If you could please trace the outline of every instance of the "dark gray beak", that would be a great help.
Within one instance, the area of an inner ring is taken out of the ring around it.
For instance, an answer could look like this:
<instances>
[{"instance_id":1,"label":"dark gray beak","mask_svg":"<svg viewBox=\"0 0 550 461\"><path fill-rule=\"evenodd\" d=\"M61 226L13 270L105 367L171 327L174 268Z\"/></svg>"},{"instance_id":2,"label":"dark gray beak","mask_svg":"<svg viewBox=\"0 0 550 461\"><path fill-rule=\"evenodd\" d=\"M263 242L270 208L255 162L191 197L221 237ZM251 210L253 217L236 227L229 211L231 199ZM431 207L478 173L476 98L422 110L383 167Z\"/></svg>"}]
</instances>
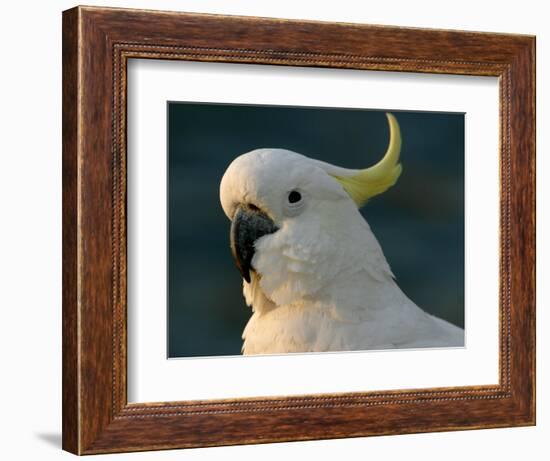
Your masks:
<instances>
[{"instance_id":1,"label":"dark gray beak","mask_svg":"<svg viewBox=\"0 0 550 461\"><path fill-rule=\"evenodd\" d=\"M279 229L274 223L269 216L256 207L248 205L240 205L236 210L232 221L230 233L230 243L232 254L238 268L246 282L251 283L250 272L252 269L251 262L255 252L254 243L262 236L273 233Z\"/></svg>"}]
</instances>

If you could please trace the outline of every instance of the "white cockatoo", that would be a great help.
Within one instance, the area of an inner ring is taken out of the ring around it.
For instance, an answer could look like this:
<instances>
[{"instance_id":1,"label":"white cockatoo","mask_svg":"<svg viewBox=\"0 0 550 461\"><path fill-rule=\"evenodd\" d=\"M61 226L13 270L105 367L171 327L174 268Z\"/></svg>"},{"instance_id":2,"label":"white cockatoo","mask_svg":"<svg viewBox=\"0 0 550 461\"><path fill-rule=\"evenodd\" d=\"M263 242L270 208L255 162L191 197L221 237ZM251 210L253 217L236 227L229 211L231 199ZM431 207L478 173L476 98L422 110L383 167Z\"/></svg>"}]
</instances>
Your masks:
<instances>
[{"instance_id":1,"label":"white cockatoo","mask_svg":"<svg viewBox=\"0 0 550 461\"><path fill-rule=\"evenodd\" d=\"M220 197L223 210L231 221L230 240L232 254L243 277L244 298L254 311L243 332L243 354L276 354L283 353L464 346L464 330L427 313L413 303L399 288L378 242L359 210L370 198L383 192L395 184L402 170L399 160L401 136L397 119L391 114L387 114L390 131L389 147L382 160L372 167L363 170L345 169L284 149L264 148L251 151L236 158L226 170L220 185Z\"/></svg>"}]
</instances>

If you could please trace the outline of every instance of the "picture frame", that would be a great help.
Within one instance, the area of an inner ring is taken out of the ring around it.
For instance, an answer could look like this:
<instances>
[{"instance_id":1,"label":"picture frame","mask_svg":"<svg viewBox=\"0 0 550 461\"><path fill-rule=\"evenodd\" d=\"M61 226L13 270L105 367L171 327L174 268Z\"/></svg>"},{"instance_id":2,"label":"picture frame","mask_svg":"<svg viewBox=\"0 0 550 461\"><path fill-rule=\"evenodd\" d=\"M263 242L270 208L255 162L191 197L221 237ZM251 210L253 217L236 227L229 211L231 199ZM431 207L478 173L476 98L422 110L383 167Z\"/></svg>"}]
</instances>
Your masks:
<instances>
[{"instance_id":1,"label":"picture frame","mask_svg":"<svg viewBox=\"0 0 550 461\"><path fill-rule=\"evenodd\" d=\"M76 6L63 14L63 449L76 454L88 454L302 440L535 425L535 40L532 36L256 18ZM127 403L127 181L126 171L127 123L127 64L130 59L174 60L462 75L491 76L499 78L500 241L499 278L499 384L401 390L142 403Z\"/></svg>"}]
</instances>

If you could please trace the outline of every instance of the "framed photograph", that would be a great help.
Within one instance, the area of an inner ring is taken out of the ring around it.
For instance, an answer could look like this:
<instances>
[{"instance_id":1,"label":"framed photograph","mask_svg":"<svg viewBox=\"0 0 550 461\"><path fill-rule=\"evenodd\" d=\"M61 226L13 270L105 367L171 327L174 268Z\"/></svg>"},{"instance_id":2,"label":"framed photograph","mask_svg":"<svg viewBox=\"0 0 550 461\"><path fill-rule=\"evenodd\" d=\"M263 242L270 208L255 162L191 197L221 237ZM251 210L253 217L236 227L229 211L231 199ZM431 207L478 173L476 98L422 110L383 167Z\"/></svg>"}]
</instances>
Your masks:
<instances>
[{"instance_id":1,"label":"framed photograph","mask_svg":"<svg viewBox=\"0 0 550 461\"><path fill-rule=\"evenodd\" d=\"M78 454L86 454L531 425L535 422L535 39L531 36L88 7L76 7L63 13L63 449Z\"/></svg>"}]
</instances>

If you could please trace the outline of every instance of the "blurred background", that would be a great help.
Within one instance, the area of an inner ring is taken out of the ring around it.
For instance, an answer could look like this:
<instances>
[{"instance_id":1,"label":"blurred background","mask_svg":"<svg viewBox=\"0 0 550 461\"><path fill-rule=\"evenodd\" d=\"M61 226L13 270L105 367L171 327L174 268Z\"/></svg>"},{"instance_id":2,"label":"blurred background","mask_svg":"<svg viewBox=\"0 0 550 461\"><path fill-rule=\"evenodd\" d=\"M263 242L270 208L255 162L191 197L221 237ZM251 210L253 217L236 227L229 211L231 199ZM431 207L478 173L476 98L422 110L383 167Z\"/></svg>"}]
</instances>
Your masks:
<instances>
[{"instance_id":1,"label":"blurred background","mask_svg":"<svg viewBox=\"0 0 550 461\"><path fill-rule=\"evenodd\" d=\"M464 114L398 111L390 108L379 110L212 104L168 102L168 220L168 357L239 355L242 343L241 334L251 313L242 296L242 279L232 259L229 247L229 222L219 203L219 183L228 165L238 155L260 147L284 148L347 168L364 168L377 162L386 151L389 135L385 111L392 111L400 123L403 140L401 158L403 173L395 186L369 202L361 211L381 245L401 289L420 307L459 326L464 327Z\"/></svg>"}]
</instances>

